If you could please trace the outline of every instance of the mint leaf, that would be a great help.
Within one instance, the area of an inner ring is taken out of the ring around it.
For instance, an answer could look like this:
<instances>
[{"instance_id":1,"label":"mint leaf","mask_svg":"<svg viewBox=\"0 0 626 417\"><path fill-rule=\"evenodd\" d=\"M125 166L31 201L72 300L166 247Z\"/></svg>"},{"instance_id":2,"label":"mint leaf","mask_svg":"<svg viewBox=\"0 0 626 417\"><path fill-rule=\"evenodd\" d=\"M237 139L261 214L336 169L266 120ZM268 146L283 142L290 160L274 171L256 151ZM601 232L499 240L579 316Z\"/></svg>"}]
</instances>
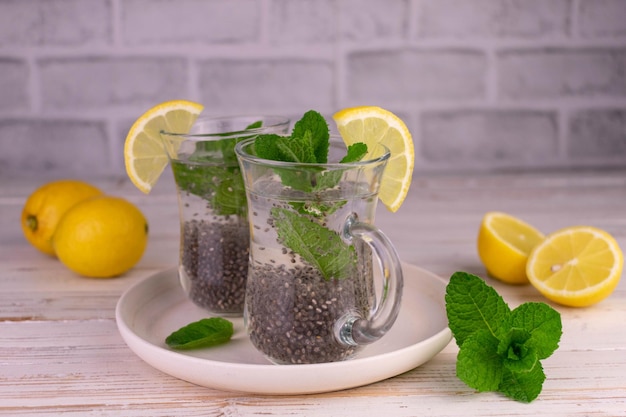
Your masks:
<instances>
[{"instance_id":1,"label":"mint leaf","mask_svg":"<svg viewBox=\"0 0 626 417\"><path fill-rule=\"evenodd\" d=\"M526 344L530 336L529 332L524 329L516 328L511 328L505 336L500 341L498 348L498 352L503 360L503 365L512 371L519 372L526 372L532 369L538 361L538 358L535 350Z\"/></svg>"},{"instance_id":2,"label":"mint leaf","mask_svg":"<svg viewBox=\"0 0 626 417\"><path fill-rule=\"evenodd\" d=\"M339 163L346 163L357 162L361 160L367 153L368 149L367 145L361 142L357 142L347 147L347 155Z\"/></svg>"},{"instance_id":3,"label":"mint leaf","mask_svg":"<svg viewBox=\"0 0 626 417\"><path fill-rule=\"evenodd\" d=\"M217 213L215 214L226 215L233 214L243 216L246 214L246 204L245 185L242 177L238 169L232 172L224 172L222 178L211 199L211 205Z\"/></svg>"},{"instance_id":4,"label":"mint leaf","mask_svg":"<svg viewBox=\"0 0 626 417\"><path fill-rule=\"evenodd\" d=\"M550 356L557 349L562 333L562 325L560 315L558 312L546 304L542 303L525 303L516 308L511 315L511 326L525 329L530 335L529 340L526 342L527 346L535 349L539 359L544 359Z\"/></svg>"},{"instance_id":5,"label":"mint leaf","mask_svg":"<svg viewBox=\"0 0 626 417\"><path fill-rule=\"evenodd\" d=\"M500 336L503 331L502 327L510 312L509 307L494 289L490 287L481 279L465 272L456 272L450 279L445 298L446 302L446 309L449 320L449 327L455 336L458 347L462 345L465 339L478 330L487 330L496 337Z\"/></svg>"},{"instance_id":6,"label":"mint leaf","mask_svg":"<svg viewBox=\"0 0 626 417\"><path fill-rule=\"evenodd\" d=\"M522 402L530 402L537 398L541 391L543 383L546 377L540 362L537 362L535 367L531 371L522 373L520 372L512 372L505 369L503 376L502 381L498 390L505 395L515 400Z\"/></svg>"},{"instance_id":7,"label":"mint leaf","mask_svg":"<svg viewBox=\"0 0 626 417\"><path fill-rule=\"evenodd\" d=\"M285 162L304 163L316 163L313 143L310 132L299 139L274 135L263 135L258 137L255 141L254 146L254 150L257 156L265 159ZM297 190L308 192L312 191L315 186L315 175L320 171L312 168L312 167L307 170L299 169L297 173L293 169L276 167L275 170L280 177L283 184Z\"/></svg>"},{"instance_id":8,"label":"mint leaf","mask_svg":"<svg viewBox=\"0 0 626 417\"><path fill-rule=\"evenodd\" d=\"M312 182L313 184L312 190L321 190L333 188L340 182L341 178L345 171L340 169L336 169L323 172L315 177ZM367 154L368 149L366 144L360 142L352 145L348 146L346 155L341 159L340 163L350 163L359 161Z\"/></svg>"},{"instance_id":9,"label":"mint leaf","mask_svg":"<svg viewBox=\"0 0 626 417\"><path fill-rule=\"evenodd\" d=\"M326 121L322 115L315 111L311 110L306 112L300 120L295 123L291 136L298 141L303 140L308 134L310 138L315 160L312 162L322 163L326 163L328 159L329 144L330 136L328 125Z\"/></svg>"},{"instance_id":10,"label":"mint leaf","mask_svg":"<svg viewBox=\"0 0 626 417\"><path fill-rule=\"evenodd\" d=\"M246 198L244 186L234 148L238 142L251 137L252 136L243 136L235 138L209 140L197 142L194 152L186 161L172 160L172 168L177 185L181 190L198 196L209 201L212 208L217 215L244 214L246 209ZM245 130L255 129L262 127L262 121L257 121L247 126ZM225 134L215 136L229 136L230 132Z\"/></svg>"},{"instance_id":11,"label":"mint leaf","mask_svg":"<svg viewBox=\"0 0 626 417\"><path fill-rule=\"evenodd\" d=\"M262 126L262 121L260 120L257 121L252 123L245 128L245 130L249 130L261 128Z\"/></svg>"},{"instance_id":12,"label":"mint leaf","mask_svg":"<svg viewBox=\"0 0 626 417\"><path fill-rule=\"evenodd\" d=\"M279 239L284 245L298 254L307 262L319 270L326 280L345 278L356 263L356 254L353 246L345 244L337 233L319 224L308 218L288 209L278 208L272 208L271 212Z\"/></svg>"},{"instance_id":13,"label":"mint leaf","mask_svg":"<svg viewBox=\"0 0 626 417\"><path fill-rule=\"evenodd\" d=\"M276 141L277 146L283 156L283 160L289 162L313 163L317 162L312 135L310 131L307 131L299 140L289 139L280 136Z\"/></svg>"},{"instance_id":14,"label":"mint leaf","mask_svg":"<svg viewBox=\"0 0 626 417\"><path fill-rule=\"evenodd\" d=\"M457 376L469 386L479 391L498 391L518 401L529 402L535 399L541 391L545 376L540 360L548 357L557 349L562 332L560 314L545 303L524 303L512 311L497 292L480 278L466 272L458 272L452 275L446 289L446 311L450 328L460 349L457 359Z\"/></svg>"},{"instance_id":15,"label":"mint leaf","mask_svg":"<svg viewBox=\"0 0 626 417\"><path fill-rule=\"evenodd\" d=\"M246 209L246 201L245 188L239 167L232 167L186 163L178 161L172 161L172 168L176 182L181 190L197 196L208 201L210 206L214 211L218 215L244 214Z\"/></svg>"},{"instance_id":16,"label":"mint leaf","mask_svg":"<svg viewBox=\"0 0 626 417\"><path fill-rule=\"evenodd\" d=\"M254 142L254 151L255 155L261 158L269 160L279 161L283 161L285 157L284 157L280 148L278 147L277 142L283 137L276 134L264 134L257 137Z\"/></svg>"},{"instance_id":17,"label":"mint leaf","mask_svg":"<svg viewBox=\"0 0 626 417\"><path fill-rule=\"evenodd\" d=\"M482 392L497 390L501 382L504 368L501 359L497 352L498 340L487 330L483 329L476 332L465 340L463 347L459 352L457 359L457 376L470 387Z\"/></svg>"},{"instance_id":18,"label":"mint leaf","mask_svg":"<svg viewBox=\"0 0 626 417\"><path fill-rule=\"evenodd\" d=\"M232 322L219 317L204 319L191 323L170 334L165 340L166 344L172 349L186 350L200 348L209 347L228 342L231 338L234 332Z\"/></svg>"}]
</instances>

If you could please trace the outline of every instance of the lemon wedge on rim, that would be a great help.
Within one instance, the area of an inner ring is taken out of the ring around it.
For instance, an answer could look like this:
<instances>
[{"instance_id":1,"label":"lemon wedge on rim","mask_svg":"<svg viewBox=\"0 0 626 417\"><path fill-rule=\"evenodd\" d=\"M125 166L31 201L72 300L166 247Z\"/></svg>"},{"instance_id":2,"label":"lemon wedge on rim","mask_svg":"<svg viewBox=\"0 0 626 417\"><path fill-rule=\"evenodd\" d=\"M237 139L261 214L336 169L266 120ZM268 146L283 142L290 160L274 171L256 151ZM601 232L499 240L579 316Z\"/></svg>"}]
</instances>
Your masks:
<instances>
[{"instance_id":1,"label":"lemon wedge on rim","mask_svg":"<svg viewBox=\"0 0 626 417\"><path fill-rule=\"evenodd\" d=\"M364 142L370 150L375 149L374 144L383 144L390 150L390 157L381 181L379 200L392 212L397 211L405 200L411 183L414 166L414 147L411 134L403 121L390 111L374 106L362 106L343 109L334 114L333 118L346 145L351 145L358 142Z\"/></svg>"},{"instance_id":2,"label":"lemon wedge on rim","mask_svg":"<svg viewBox=\"0 0 626 417\"><path fill-rule=\"evenodd\" d=\"M160 136L161 131L181 133L188 133L197 118L203 109L202 105L194 102L183 100L172 100L157 105L151 108L138 118L131 127L125 141L124 156L126 171L133 184L144 193L149 193L168 164L168 157L162 144Z\"/></svg>"}]
</instances>

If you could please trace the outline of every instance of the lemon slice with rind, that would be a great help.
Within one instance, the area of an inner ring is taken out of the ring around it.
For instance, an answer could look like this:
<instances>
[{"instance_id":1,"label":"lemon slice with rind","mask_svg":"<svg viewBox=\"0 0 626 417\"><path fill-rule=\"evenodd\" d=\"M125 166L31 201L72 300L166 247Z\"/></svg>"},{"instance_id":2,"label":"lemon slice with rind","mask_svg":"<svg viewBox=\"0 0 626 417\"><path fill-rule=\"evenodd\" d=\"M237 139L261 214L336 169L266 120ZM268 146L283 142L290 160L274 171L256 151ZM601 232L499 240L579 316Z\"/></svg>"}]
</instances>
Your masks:
<instances>
[{"instance_id":1,"label":"lemon slice with rind","mask_svg":"<svg viewBox=\"0 0 626 417\"><path fill-rule=\"evenodd\" d=\"M584 307L597 303L610 295L616 287L621 277L623 268L623 253L615 239L607 232L597 228L588 226L575 226L562 229L547 236L543 242L534 248L530 254L526 268L528 277L532 285L548 299L567 306L578 307Z\"/></svg>"},{"instance_id":2,"label":"lemon slice with rind","mask_svg":"<svg viewBox=\"0 0 626 417\"><path fill-rule=\"evenodd\" d=\"M414 147L411 134L403 121L390 111L374 106L361 106L341 110L333 116L340 134L347 146L359 142L365 143L370 151L374 150L374 144L383 144L390 150L390 158L382 178L379 194L379 200L392 212L397 211L405 200L411 183L414 165ZM364 158L372 157L376 155L368 155Z\"/></svg>"},{"instance_id":3,"label":"lemon slice with rind","mask_svg":"<svg viewBox=\"0 0 626 417\"><path fill-rule=\"evenodd\" d=\"M124 152L126 171L133 184L144 193L149 193L168 164L168 158L160 137L160 132L164 131L182 133L188 133L197 118L203 109L202 105L194 102L183 100L172 100L154 106L137 119L129 131L125 141Z\"/></svg>"}]
</instances>

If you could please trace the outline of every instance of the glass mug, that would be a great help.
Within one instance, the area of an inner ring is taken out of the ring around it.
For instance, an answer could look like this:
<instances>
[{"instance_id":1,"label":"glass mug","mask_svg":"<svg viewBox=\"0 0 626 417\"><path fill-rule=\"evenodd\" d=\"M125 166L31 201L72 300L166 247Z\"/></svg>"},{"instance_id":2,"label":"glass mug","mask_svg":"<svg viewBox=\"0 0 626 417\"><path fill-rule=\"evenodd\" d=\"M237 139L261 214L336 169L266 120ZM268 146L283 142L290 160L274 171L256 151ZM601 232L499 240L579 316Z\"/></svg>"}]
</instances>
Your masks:
<instances>
[{"instance_id":1,"label":"glass mug","mask_svg":"<svg viewBox=\"0 0 626 417\"><path fill-rule=\"evenodd\" d=\"M162 141L168 155L175 179L179 206L180 229L179 276L182 288L188 297L197 305L214 314L228 316L241 316L243 312L249 253L249 234L246 197L240 170L234 151L235 144L244 139L254 137L261 133L286 134L289 127L289 120L283 117L263 116L240 116L213 118L200 116L189 133L161 132Z\"/></svg>"},{"instance_id":2,"label":"glass mug","mask_svg":"<svg viewBox=\"0 0 626 417\"><path fill-rule=\"evenodd\" d=\"M250 227L250 260L244 314L245 326L253 346L275 364L304 364L340 361L353 357L361 347L379 339L391 328L399 313L403 284L403 275L399 258L390 240L373 224L381 177L390 153L380 144L376 157L370 160L350 163L337 163L347 150L340 138L332 138L328 163L312 164L281 162L262 159L253 155L254 140L241 141L235 148L242 170L247 196ZM374 257L378 258L382 271L382 290L377 297L374 279Z\"/></svg>"}]
</instances>

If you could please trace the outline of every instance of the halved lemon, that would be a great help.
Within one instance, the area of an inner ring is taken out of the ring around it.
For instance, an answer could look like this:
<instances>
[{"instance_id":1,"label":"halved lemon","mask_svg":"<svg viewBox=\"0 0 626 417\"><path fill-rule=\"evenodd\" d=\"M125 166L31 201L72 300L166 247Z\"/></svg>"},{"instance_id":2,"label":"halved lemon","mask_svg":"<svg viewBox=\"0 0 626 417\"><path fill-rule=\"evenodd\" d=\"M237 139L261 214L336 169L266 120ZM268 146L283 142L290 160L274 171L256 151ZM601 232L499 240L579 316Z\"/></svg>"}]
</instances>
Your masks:
<instances>
[{"instance_id":1,"label":"halved lemon","mask_svg":"<svg viewBox=\"0 0 626 417\"><path fill-rule=\"evenodd\" d=\"M608 233L600 229L588 226L575 226L562 229L547 236L545 240L533 249L529 257L527 265L527 274L531 284L548 299L567 306L580 307L588 306L598 302L609 296L617 285L621 277L623 266L623 253L615 239Z\"/></svg>"},{"instance_id":2,"label":"halved lemon","mask_svg":"<svg viewBox=\"0 0 626 417\"><path fill-rule=\"evenodd\" d=\"M411 183L414 165L414 147L411 135L404 122L394 114L382 108L373 106L361 106L341 110L333 116L340 134L347 146L361 141L366 144L371 151L377 143L385 145L390 151L390 158L382 178L379 194L379 200L392 212L397 211L405 200Z\"/></svg>"},{"instance_id":3,"label":"halved lemon","mask_svg":"<svg viewBox=\"0 0 626 417\"><path fill-rule=\"evenodd\" d=\"M526 274L526 264L531 250L538 244L544 240L544 234L529 224L511 215L500 212L487 212L483 218L478 233L477 244L478 254L489 275L504 282L512 284L520 284L529 283Z\"/></svg>"},{"instance_id":4,"label":"halved lemon","mask_svg":"<svg viewBox=\"0 0 626 417\"><path fill-rule=\"evenodd\" d=\"M181 133L187 133L203 109L203 105L185 100L173 100L162 103L151 108L138 118L130 129L125 141L124 152L126 171L133 184L144 193L149 193L168 163L168 158L160 138L160 132L165 131Z\"/></svg>"}]
</instances>

